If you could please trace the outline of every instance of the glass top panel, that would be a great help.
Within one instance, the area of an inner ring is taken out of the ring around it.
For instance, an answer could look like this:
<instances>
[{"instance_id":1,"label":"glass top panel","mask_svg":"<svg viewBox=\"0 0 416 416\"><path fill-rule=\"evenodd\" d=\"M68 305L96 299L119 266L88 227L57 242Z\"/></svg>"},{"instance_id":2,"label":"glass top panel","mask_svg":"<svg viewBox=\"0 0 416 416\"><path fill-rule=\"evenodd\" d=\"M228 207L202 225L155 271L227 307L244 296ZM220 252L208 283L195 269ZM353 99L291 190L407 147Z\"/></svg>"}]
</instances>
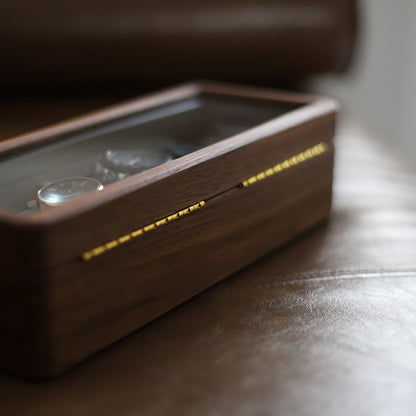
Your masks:
<instances>
[{"instance_id":1,"label":"glass top panel","mask_svg":"<svg viewBox=\"0 0 416 416\"><path fill-rule=\"evenodd\" d=\"M180 157L268 121L296 107L290 104L260 101L253 99L230 98L208 94L177 101L103 124L60 138L53 142L42 144L0 158L0 209L6 209L22 215L29 215L41 209L51 209L91 192L98 192L109 184L122 180L127 177Z\"/></svg>"}]
</instances>

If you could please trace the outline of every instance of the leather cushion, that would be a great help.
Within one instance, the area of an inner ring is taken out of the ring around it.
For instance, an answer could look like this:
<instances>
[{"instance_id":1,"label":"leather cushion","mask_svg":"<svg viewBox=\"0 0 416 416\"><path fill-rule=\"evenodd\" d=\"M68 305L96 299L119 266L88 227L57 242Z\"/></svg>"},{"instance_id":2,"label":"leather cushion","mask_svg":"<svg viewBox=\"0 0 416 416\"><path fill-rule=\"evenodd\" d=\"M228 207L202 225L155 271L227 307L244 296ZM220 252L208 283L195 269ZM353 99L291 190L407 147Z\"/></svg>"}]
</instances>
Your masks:
<instances>
[{"instance_id":1,"label":"leather cushion","mask_svg":"<svg viewBox=\"0 0 416 416\"><path fill-rule=\"evenodd\" d=\"M0 55L2 59L0 85L17 87L39 85L49 89L54 86L78 88L99 87L103 89L151 85L151 89L195 78L223 79L257 83L261 80L272 84L281 79L297 80L311 74L344 71L351 61L356 37L357 15L357 0L225 0L175 0L131 1L73 0L69 3L50 0L35 1L27 0L3 0L0 4Z\"/></svg>"}]
</instances>

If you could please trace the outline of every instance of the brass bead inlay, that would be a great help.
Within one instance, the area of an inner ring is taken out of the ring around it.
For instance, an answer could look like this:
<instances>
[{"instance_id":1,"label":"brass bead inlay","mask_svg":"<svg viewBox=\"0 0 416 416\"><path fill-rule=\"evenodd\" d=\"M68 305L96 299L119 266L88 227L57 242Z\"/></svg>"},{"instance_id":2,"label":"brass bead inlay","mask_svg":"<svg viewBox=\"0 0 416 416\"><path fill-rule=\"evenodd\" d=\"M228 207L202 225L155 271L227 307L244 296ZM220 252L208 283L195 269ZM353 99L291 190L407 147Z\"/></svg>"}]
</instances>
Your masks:
<instances>
[{"instance_id":1,"label":"brass bead inlay","mask_svg":"<svg viewBox=\"0 0 416 416\"><path fill-rule=\"evenodd\" d=\"M241 185L243 187L247 187L256 183L271 176L286 170L299 164L307 161L326 152L329 147L327 143L322 142L306 150L283 161L274 166L247 179L242 182Z\"/></svg>"},{"instance_id":2,"label":"brass bead inlay","mask_svg":"<svg viewBox=\"0 0 416 416\"><path fill-rule=\"evenodd\" d=\"M138 229L102 245L86 252L82 254L82 259L86 261L98 256L110 250L140 236L145 233L154 230L159 227L177 219L183 216L191 213L205 205L204 201L200 202L167 217L161 219L155 222Z\"/></svg>"}]
</instances>

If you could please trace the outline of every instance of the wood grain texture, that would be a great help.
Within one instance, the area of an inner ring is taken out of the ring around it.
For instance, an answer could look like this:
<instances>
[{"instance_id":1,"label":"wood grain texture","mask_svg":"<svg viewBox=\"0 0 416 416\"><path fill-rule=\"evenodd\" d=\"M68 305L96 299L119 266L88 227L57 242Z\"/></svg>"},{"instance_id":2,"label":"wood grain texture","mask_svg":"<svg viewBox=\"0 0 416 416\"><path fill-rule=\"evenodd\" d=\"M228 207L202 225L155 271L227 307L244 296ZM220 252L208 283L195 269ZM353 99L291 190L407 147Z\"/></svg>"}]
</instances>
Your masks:
<instances>
[{"instance_id":1,"label":"wood grain texture","mask_svg":"<svg viewBox=\"0 0 416 416\"><path fill-rule=\"evenodd\" d=\"M0 280L0 366L27 376L37 378L55 375L124 336L325 219L329 213L331 200L334 121L335 108L333 102L233 87L201 85L199 89L260 99L301 100L305 106L256 128L113 185L99 199L92 195L69 204L61 210L47 210L26 219L4 214L0 222L2 276ZM202 200L206 201L205 206L193 213L86 262L81 259L82 252ZM241 181L320 142L328 143L329 151L248 188L239 188ZM48 139L61 130L58 125L51 136L47 135ZM36 133L37 139L42 140L42 133ZM65 133L72 127L65 124ZM119 115L125 110L115 109Z\"/></svg>"}]
</instances>

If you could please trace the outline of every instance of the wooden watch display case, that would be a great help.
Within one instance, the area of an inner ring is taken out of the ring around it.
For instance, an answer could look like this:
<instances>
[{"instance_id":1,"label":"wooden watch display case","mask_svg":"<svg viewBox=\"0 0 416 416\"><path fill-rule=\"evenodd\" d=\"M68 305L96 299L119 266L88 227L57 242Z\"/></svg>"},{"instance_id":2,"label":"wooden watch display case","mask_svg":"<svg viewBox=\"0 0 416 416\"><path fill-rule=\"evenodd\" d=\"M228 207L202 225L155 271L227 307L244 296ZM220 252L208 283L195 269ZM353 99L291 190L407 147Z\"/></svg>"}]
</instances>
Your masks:
<instances>
[{"instance_id":1,"label":"wooden watch display case","mask_svg":"<svg viewBox=\"0 0 416 416\"><path fill-rule=\"evenodd\" d=\"M128 334L234 272L324 220L330 214L333 161L333 143L336 106L329 98L198 81L134 100L0 143L0 368L34 379L54 376Z\"/></svg>"}]
</instances>

